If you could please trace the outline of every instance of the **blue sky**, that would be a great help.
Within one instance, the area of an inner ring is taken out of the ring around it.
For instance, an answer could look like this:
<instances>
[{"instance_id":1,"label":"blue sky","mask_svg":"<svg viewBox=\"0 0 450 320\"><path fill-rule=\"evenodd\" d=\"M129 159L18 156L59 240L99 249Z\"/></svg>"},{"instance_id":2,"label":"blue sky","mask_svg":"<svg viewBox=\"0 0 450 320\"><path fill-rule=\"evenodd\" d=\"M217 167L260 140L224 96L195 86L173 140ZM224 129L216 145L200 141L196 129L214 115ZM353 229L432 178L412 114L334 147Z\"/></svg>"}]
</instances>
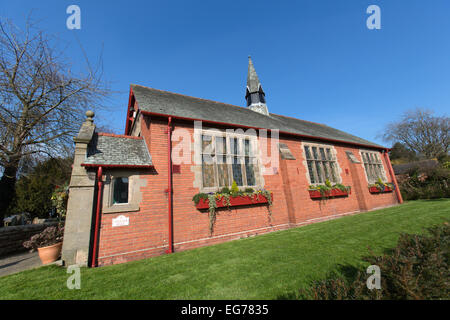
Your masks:
<instances>
[{"instance_id":1,"label":"blue sky","mask_svg":"<svg viewBox=\"0 0 450 320\"><path fill-rule=\"evenodd\" d=\"M80 66L83 60L79 42L91 60L95 60L103 49L104 78L111 82L114 93L106 103L110 110L96 116L96 122L123 134L130 83L243 106L247 71L248 55L251 55L266 95L269 112L326 124L386 146L377 136L388 122L397 119L405 110L419 107L432 109L439 115L448 114L450 103L450 0L345 1L325 0L282 1L75 1L1 1L0 16L10 18L21 28L31 9L35 19L42 19L40 26L68 44L66 54L75 66ZM66 7L76 3L81 9L81 30L67 30L66 25ZM381 30L370 30L366 27L367 7L376 3L381 9Z\"/></svg>"}]
</instances>

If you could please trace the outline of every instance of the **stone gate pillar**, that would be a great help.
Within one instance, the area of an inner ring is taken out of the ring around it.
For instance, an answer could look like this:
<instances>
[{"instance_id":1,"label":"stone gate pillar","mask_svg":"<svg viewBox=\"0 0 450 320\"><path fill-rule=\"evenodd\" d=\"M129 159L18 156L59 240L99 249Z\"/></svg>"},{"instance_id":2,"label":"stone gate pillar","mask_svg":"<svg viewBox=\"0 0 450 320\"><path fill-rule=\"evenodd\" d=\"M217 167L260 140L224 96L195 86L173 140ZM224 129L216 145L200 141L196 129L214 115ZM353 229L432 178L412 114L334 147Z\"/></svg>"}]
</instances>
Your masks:
<instances>
[{"instance_id":1,"label":"stone gate pillar","mask_svg":"<svg viewBox=\"0 0 450 320\"><path fill-rule=\"evenodd\" d=\"M95 174L89 174L85 167L80 165L86 160L88 145L92 138L95 130L95 126L93 122L94 112L88 110L86 113L87 118L82 125L78 134L74 139L75 145L75 153L73 166L69 188L69 196L68 200L62 254L62 260L66 266L74 264L87 266L89 254L90 244L92 217L94 205Z\"/></svg>"}]
</instances>

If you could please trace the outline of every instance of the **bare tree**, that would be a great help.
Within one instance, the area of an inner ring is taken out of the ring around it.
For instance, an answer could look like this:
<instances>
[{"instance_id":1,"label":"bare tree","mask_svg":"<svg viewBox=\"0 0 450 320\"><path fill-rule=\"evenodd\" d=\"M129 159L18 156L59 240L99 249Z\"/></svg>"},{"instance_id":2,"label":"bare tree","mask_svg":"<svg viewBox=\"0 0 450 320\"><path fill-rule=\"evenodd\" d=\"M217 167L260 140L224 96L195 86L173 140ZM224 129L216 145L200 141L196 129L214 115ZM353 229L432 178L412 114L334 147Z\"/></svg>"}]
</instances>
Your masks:
<instances>
[{"instance_id":1,"label":"bare tree","mask_svg":"<svg viewBox=\"0 0 450 320\"><path fill-rule=\"evenodd\" d=\"M450 118L446 116L434 116L432 111L420 109L415 109L404 113L400 121L388 123L382 136L385 141L390 142L400 142L405 145L408 149L413 151L428 158L432 158L449 154L450 137L449 133L450 127Z\"/></svg>"},{"instance_id":2,"label":"bare tree","mask_svg":"<svg viewBox=\"0 0 450 320\"><path fill-rule=\"evenodd\" d=\"M76 134L84 117L84 111L98 105L101 99L108 95L107 85L102 81L101 62L94 70L87 61L87 71L80 74L73 73L67 59L57 48L60 43L54 38L47 35L36 27L29 18L25 29L21 30L8 20L0 20L0 166L3 170L3 174L0 180L0 224L6 209L14 195L14 188L21 161L32 154L61 155L72 143L71 138Z\"/></svg>"}]
</instances>

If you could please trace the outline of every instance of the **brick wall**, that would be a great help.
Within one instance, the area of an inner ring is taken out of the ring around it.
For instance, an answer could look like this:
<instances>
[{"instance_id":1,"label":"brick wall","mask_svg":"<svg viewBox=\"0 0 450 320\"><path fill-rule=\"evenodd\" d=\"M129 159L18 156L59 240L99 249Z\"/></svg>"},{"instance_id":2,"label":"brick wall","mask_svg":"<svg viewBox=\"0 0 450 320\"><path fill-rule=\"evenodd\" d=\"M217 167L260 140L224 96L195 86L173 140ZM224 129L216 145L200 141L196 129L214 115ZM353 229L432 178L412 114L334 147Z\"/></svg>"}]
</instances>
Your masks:
<instances>
[{"instance_id":1,"label":"brick wall","mask_svg":"<svg viewBox=\"0 0 450 320\"><path fill-rule=\"evenodd\" d=\"M296 160L280 160L280 168L276 174L264 176L265 188L273 192L273 202L272 215L270 220L267 207L262 205L218 209L214 232L210 235L208 210L197 210L192 200L193 195L200 191L193 184L195 177L190 164L180 164L180 173L173 174L173 238L175 251L179 251L284 229L381 207L397 204L395 192L375 195L369 193L364 170L362 164L350 163L344 151L351 151L360 160L359 149L342 145L335 145L343 184L352 186L352 193L347 197L324 200L311 200L308 191L308 183L301 140L290 137L280 137L280 142L288 145ZM162 119L144 117L141 122L141 134L146 140L155 168L154 172L142 174L141 178L147 179L147 185L141 188L142 200L139 212L109 214L102 214L99 248L99 265L114 264L164 254L168 247L168 200L167 119ZM125 215L130 218L128 226L112 227L112 220L119 215ZM176 127L188 130L193 138L193 124L176 122ZM392 181L386 165L388 180Z\"/></svg>"},{"instance_id":2,"label":"brick wall","mask_svg":"<svg viewBox=\"0 0 450 320\"><path fill-rule=\"evenodd\" d=\"M23 247L23 242L28 240L34 235L43 231L46 227L57 225L57 223L45 223L43 224L35 224L19 226L14 226L4 227L0 228L0 256L4 256L10 254L26 251L27 249Z\"/></svg>"}]
</instances>

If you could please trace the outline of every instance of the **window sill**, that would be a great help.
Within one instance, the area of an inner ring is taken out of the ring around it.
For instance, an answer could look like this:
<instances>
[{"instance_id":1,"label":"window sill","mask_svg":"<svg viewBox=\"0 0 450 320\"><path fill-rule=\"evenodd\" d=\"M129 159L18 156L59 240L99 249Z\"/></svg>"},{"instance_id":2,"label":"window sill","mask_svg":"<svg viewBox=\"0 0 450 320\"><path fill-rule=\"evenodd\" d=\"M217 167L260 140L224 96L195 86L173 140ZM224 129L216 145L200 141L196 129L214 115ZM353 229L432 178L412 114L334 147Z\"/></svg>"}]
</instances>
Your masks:
<instances>
[{"instance_id":1,"label":"window sill","mask_svg":"<svg viewBox=\"0 0 450 320\"><path fill-rule=\"evenodd\" d=\"M128 212L139 211L140 209L139 205L131 204L125 204L121 205L114 205L103 209L102 212L106 214L107 213L115 213Z\"/></svg>"}]
</instances>

